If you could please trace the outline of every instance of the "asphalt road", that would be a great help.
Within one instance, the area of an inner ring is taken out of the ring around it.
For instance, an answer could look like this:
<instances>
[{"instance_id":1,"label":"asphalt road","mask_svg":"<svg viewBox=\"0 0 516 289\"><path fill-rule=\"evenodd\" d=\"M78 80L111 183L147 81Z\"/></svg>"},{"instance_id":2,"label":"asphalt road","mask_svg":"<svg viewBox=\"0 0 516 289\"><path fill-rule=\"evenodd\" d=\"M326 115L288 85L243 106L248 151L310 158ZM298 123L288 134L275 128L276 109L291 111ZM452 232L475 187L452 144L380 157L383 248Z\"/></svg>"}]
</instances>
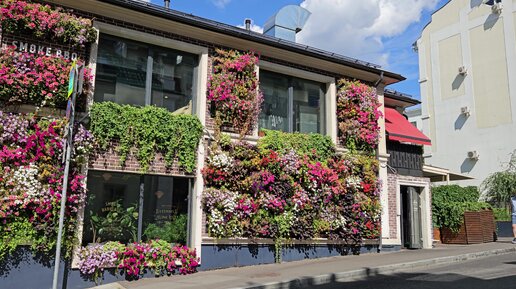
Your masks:
<instances>
[{"instance_id":1,"label":"asphalt road","mask_svg":"<svg viewBox=\"0 0 516 289\"><path fill-rule=\"evenodd\" d=\"M407 289L509 289L516 289L516 254L512 253L503 255L437 267L433 267L417 268L396 273L392 275L373 275L365 279L359 280L342 282L336 281L329 284L316 286L313 285L309 288L322 289L335 289L339 288L350 289L396 289L400 288Z\"/></svg>"}]
</instances>

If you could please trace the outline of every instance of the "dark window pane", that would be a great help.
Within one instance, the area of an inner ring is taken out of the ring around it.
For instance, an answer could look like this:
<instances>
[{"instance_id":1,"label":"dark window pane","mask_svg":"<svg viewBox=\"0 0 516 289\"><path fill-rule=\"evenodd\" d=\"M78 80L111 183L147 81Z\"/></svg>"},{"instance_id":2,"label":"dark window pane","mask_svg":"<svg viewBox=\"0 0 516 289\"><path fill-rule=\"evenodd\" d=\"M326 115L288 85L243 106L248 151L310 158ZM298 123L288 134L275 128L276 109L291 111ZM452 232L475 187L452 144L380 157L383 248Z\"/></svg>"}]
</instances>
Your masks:
<instances>
[{"instance_id":1,"label":"dark window pane","mask_svg":"<svg viewBox=\"0 0 516 289\"><path fill-rule=\"evenodd\" d=\"M153 239L157 238L165 240L172 243L184 243L186 240L186 225L188 209L188 200L189 188L188 179L184 178L155 176L145 176L145 191L144 202L143 227L145 239Z\"/></svg>"},{"instance_id":2,"label":"dark window pane","mask_svg":"<svg viewBox=\"0 0 516 289\"><path fill-rule=\"evenodd\" d=\"M90 171L88 175L88 201L85 212L84 232L83 243L89 243L94 241L94 234L96 241L117 241L126 242L135 240L137 232L138 216L137 217L140 186L140 176L135 174L126 174L110 172L106 172Z\"/></svg>"},{"instance_id":3,"label":"dark window pane","mask_svg":"<svg viewBox=\"0 0 516 289\"><path fill-rule=\"evenodd\" d=\"M192 99L194 91L194 76L197 65L197 56L169 49L153 48L152 56L153 60L152 89L152 104L158 106L167 108L170 112L179 110L185 113L192 114Z\"/></svg>"},{"instance_id":4,"label":"dark window pane","mask_svg":"<svg viewBox=\"0 0 516 289\"><path fill-rule=\"evenodd\" d=\"M264 100L262 110L259 119L259 127L267 129L284 131L285 132L289 132L289 78L283 75L264 71L260 71L260 88L264 96Z\"/></svg>"},{"instance_id":5,"label":"dark window pane","mask_svg":"<svg viewBox=\"0 0 516 289\"><path fill-rule=\"evenodd\" d=\"M293 84L294 114L293 116L294 120L294 131L305 133L319 133L324 134L324 122L325 118L324 111L324 91L322 85L319 83L301 79L294 79Z\"/></svg>"},{"instance_id":6,"label":"dark window pane","mask_svg":"<svg viewBox=\"0 0 516 289\"><path fill-rule=\"evenodd\" d=\"M99 42L94 101L112 101L121 104L128 104L141 106L145 105L145 90L146 76L148 57L148 46L127 40L102 34Z\"/></svg>"}]
</instances>

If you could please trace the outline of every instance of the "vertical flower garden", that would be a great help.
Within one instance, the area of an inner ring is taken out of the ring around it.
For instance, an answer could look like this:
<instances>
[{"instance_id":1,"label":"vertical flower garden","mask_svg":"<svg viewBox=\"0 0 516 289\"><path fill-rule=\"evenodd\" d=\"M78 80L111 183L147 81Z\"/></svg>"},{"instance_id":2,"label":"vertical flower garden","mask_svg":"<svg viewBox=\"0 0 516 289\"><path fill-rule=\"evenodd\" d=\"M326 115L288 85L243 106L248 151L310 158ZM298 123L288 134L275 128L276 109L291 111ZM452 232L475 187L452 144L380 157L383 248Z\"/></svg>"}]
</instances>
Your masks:
<instances>
[{"instance_id":1,"label":"vertical flower garden","mask_svg":"<svg viewBox=\"0 0 516 289\"><path fill-rule=\"evenodd\" d=\"M205 184L202 202L207 221L207 231L212 238L270 238L276 241L277 248L289 240L325 238L332 240L341 240L353 244L360 244L362 240L378 238L380 230L379 215L380 217L378 163L374 154L378 143L379 134L378 119L381 115L378 109L379 105L375 91L362 83L341 80L338 95L338 114L341 140L350 150L346 153L337 153L335 145L329 137L316 134L284 133L275 131L264 131L265 135L255 145L244 141L232 142L228 135L220 134L215 137L216 142L211 149L203 173ZM220 115L233 115L226 112L236 107L235 103L239 103L261 94L253 89L259 85L242 86L240 77L219 76L219 66L234 68L242 75L250 75L249 83L259 82L253 74L258 58L233 52L218 52L219 56L209 88L209 97ZM237 111L242 115L248 116L249 123L254 124L259 113L259 106L245 106ZM246 65L241 64L242 59L247 59Z\"/></svg>"},{"instance_id":2,"label":"vertical flower garden","mask_svg":"<svg viewBox=\"0 0 516 289\"><path fill-rule=\"evenodd\" d=\"M63 179L63 148L67 120L57 116L50 116L41 112L40 108L45 107L64 109L67 103L68 77L72 60L56 53L50 54L44 51L32 51L12 45L2 49L0 56L0 147L0 262L16 251L19 246L30 246L33 252L51 257L55 249ZM81 124L75 124L72 159L66 203L63 245L66 259L70 259L80 242L76 233L79 213L85 206L86 198L85 175L84 168L92 152L112 141L122 141L127 154L132 145L139 150L139 160L144 170L157 152L163 153L169 166L176 159L182 168L190 172L194 170L196 148L202 132L202 126L197 118L190 116L173 116L169 113L154 107L147 108L123 107L107 103L95 106L92 112L93 123L91 132ZM101 280L105 268L115 268L129 279L136 279L142 276L146 270L151 270L158 276L169 274L193 274L200 263L195 251L183 245L174 245L162 240L150 240L126 245L116 242L91 245L80 249L79 268L83 276L97 282ZM23 35L41 43L51 43L74 49L86 50L89 44L97 39L97 33L90 19L78 17L66 10L28 1L2 0L0 4L0 20L3 36ZM110 137L114 128L105 126L106 118L110 118L119 111L117 129L125 127L132 132ZM91 73L86 69L82 96L78 95L78 104L83 110L90 87ZM147 139L124 123L124 116L142 119L141 130ZM33 107L33 114L10 113L4 112L4 107L14 112L21 104ZM162 131L152 133L152 127L145 128L145 123L152 122L159 118L167 124L159 127ZM122 164L125 155L121 154ZM78 59L79 64L85 63Z\"/></svg>"}]
</instances>

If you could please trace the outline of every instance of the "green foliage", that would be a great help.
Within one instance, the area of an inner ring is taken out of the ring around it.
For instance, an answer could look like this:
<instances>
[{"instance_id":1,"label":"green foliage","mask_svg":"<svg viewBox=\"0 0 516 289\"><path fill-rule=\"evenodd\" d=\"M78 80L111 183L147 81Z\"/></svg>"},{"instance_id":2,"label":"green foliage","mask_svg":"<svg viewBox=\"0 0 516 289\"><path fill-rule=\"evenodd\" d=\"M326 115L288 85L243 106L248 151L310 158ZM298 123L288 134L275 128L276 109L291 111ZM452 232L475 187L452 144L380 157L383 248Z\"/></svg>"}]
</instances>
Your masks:
<instances>
[{"instance_id":1,"label":"green foliage","mask_svg":"<svg viewBox=\"0 0 516 289\"><path fill-rule=\"evenodd\" d=\"M504 208L493 208L493 213L496 221L511 221L512 217L511 218L511 213L508 209Z\"/></svg>"},{"instance_id":2,"label":"green foliage","mask_svg":"<svg viewBox=\"0 0 516 289\"><path fill-rule=\"evenodd\" d=\"M509 207L509 203L512 196L516 196L516 150L511 155L510 161L508 162L505 170L491 174L484 180L480 187L482 192L482 199L490 203L499 207Z\"/></svg>"},{"instance_id":3,"label":"green foliage","mask_svg":"<svg viewBox=\"0 0 516 289\"><path fill-rule=\"evenodd\" d=\"M446 227L457 233L463 223L463 218L464 212L469 211L477 211L488 210L492 208L489 204L480 202L451 202L440 207L433 211L434 214L438 214L437 223L439 227Z\"/></svg>"},{"instance_id":4,"label":"green foliage","mask_svg":"<svg viewBox=\"0 0 516 289\"><path fill-rule=\"evenodd\" d=\"M149 224L145 230L144 233L147 239L157 239L164 240L170 243L186 244L187 232L187 214L181 214L174 217L169 221L162 225L153 224Z\"/></svg>"},{"instance_id":5,"label":"green foliage","mask_svg":"<svg viewBox=\"0 0 516 289\"><path fill-rule=\"evenodd\" d=\"M432 203L439 206L441 204L452 202L475 202L479 200L479 193L478 188L473 186L465 187L461 187L457 185L443 185L443 186L432 187Z\"/></svg>"},{"instance_id":6,"label":"green foliage","mask_svg":"<svg viewBox=\"0 0 516 289\"><path fill-rule=\"evenodd\" d=\"M335 146L330 137L319 134L287 133L270 130L262 130L266 135L258 140L258 147L261 153L266 154L272 150L282 154L288 153L290 150L294 150L299 156L308 156L315 161L326 163L328 159L334 156L335 152Z\"/></svg>"},{"instance_id":7,"label":"green foliage","mask_svg":"<svg viewBox=\"0 0 516 289\"><path fill-rule=\"evenodd\" d=\"M11 222L0 227L0 230L3 231L0 235L0 261L4 258L6 254L12 253L18 246L23 245L31 245L36 246L41 242L36 242L39 240L37 231L31 223L26 219L21 219Z\"/></svg>"},{"instance_id":8,"label":"green foliage","mask_svg":"<svg viewBox=\"0 0 516 289\"><path fill-rule=\"evenodd\" d=\"M202 125L196 116L188 115L174 115L165 109L152 106L138 107L127 105L120 105L110 102L94 103L91 110L91 131L98 141L101 148L105 149L115 141L119 142L118 150L121 163L124 164L132 148L137 148L136 157L140 164L142 172L147 171L157 152L162 152L167 166L171 166L176 158L179 165L188 173L192 173L195 167L197 147L203 131Z\"/></svg>"},{"instance_id":9,"label":"green foliage","mask_svg":"<svg viewBox=\"0 0 516 289\"><path fill-rule=\"evenodd\" d=\"M129 235L132 241L137 241L136 231L137 232L138 211L136 205L124 209L120 200L119 200L110 204L109 211L105 217L94 214L90 211L92 228L94 232L94 241L111 240L125 240Z\"/></svg>"},{"instance_id":10,"label":"green foliage","mask_svg":"<svg viewBox=\"0 0 516 289\"><path fill-rule=\"evenodd\" d=\"M479 192L477 188L472 186L468 187L461 187L457 185L446 185L432 188L432 214L434 226L439 227L445 227L449 228L453 231L458 231L463 222L463 215L465 211L479 211L491 209L491 207L488 203L478 202L479 196Z\"/></svg>"}]
</instances>

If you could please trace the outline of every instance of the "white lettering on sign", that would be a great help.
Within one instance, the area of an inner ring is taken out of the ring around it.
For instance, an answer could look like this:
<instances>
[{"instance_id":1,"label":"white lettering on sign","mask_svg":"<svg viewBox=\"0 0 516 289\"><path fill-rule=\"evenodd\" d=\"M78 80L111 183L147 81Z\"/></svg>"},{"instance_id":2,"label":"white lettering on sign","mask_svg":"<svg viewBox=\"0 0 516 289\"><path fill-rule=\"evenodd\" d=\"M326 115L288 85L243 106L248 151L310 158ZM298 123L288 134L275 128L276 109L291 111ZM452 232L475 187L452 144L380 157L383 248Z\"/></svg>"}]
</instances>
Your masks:
<instances>
[{"instance_id":1,"label":"white lettering on sign","mask_svg":"<svg viewBox=\"0 0 516 289\"><path fill-rule=\"evenodd\" d=\"M67 60L75 60L78 58L78 54L76 52L64 51L60 49L55 49L51 47L48 47L40 45L31 44L31 43L14 40L10 43L17 51L22 52L27 52L32 54L36 54L50 56L62 57Z\"/></svg>"}]
</instances>

